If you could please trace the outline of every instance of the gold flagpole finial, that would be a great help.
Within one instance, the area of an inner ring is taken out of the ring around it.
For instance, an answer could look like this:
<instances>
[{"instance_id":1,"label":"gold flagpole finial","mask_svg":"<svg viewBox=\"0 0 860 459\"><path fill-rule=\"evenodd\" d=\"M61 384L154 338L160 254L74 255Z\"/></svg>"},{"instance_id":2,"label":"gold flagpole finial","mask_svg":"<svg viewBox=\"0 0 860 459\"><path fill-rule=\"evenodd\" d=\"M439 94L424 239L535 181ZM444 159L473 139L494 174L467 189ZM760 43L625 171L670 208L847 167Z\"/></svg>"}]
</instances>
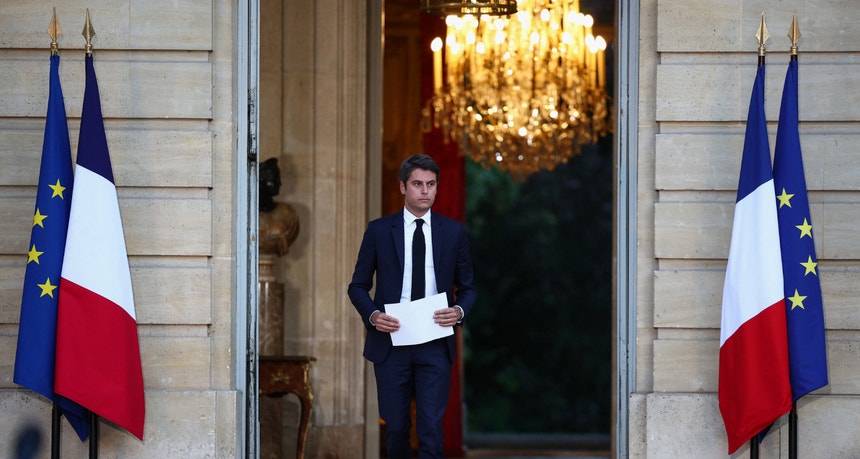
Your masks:
<instances>
[{"instance_id":1,"label":"gold flagpole finial","mask_svg":"<svg viewBox=\"0 0 860 459\"><path fill-rule=\"evenodd\" d=\"M767 30L764 12L762 12L760 24L755 36L757 38L759 43L758 54L760 58L764 57L766 53L765 48L765 43L769 40L770 36Z\"/></svg>"},{"instance_id":2,"label":"gold flagpole finial","mask_svg":"<svg viewBox=\"0 0 860 459\"><path fill-rule=\"evenodd\" d=\"M96 35L93 28L91 24L89 10L88 8L86 11L86 19L84 28L82 34L86 40L86 55L92 55L93 49L92 42L92 38Z\"/></svg>"},{"instance_id":3,"label":"gold flagpole finial","mask_svg":"<svg viewBox=\"0 0 860 459\"><path fill-rule=\"evenodd\" d=\"M56 12L56 8L54 6L53 11L52 19L48 29L48 33L52 39L50 46L51 46L51 56L59 55L58 46L57 40L62 31L57 20Z\"/></svg>"},{"instance_id":4,"label":"gold flagpole finial","mask_svg":"<svg viewBox=\"0 0 860 459\"><path fill-rule=\"evenodd\" d=\"M801 35L797 22L797 16L795 11L793 16L793 20L791 26L788 36L792 44L790 51L790 55L795 59L798 53L798 49L797 44Z\"/></svg>"}]
</instances>

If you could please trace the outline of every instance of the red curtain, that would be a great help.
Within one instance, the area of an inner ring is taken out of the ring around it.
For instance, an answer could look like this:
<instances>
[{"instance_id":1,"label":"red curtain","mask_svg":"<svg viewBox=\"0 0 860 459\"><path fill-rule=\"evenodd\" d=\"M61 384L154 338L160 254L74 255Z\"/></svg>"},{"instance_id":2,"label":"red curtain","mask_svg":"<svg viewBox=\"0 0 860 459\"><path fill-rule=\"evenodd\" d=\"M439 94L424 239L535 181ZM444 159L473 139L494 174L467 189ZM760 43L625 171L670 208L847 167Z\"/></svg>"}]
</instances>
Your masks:
<instances>
[{"instance_id":1,"label":"red curtain","mask_svg":"<svg viewBox=\"0 0 860 459\"><path fill-rule=\"evenodd\" d=\"M440 175L437 200L434 204L433 211L461 221L465 221L465 168L456 143L452 141L445 142L441 130L435 128L423 136L423 151L434 158L440 167ZM465 456L464 443L464 424L462 386L462 333L458 333L457 353L453 368L449 401L443 421L445 454L449 457L461 457ZM430 48L431 41L436 37L445 38L446 30L444 19L437 16L421 13L421 76L422 99L425 103L433 94L433 54Z\"/></svg>"}]
</instances>

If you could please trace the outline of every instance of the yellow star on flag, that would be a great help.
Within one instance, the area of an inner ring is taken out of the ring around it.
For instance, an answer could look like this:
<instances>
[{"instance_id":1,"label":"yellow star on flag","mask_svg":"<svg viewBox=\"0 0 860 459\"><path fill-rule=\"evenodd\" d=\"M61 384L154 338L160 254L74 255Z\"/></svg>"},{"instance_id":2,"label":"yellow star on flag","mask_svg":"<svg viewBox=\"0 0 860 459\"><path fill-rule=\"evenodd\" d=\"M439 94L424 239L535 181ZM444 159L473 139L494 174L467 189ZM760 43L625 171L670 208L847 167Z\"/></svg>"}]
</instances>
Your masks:
<instances>
[{"instance_id":1,"label":"yellow star on flag","mask_svg":"<svg viewBox=\"0 0 860 459\"><path fill-rule=\"evenodd\" d=\"M787 194L785 188L783 188L781 194L776 197L779 201L779 208L781 208L785 205L789 207L791 207L790 199L795 195L793 194Z\"/></svg>"},{"instance_id":2,"label":"yellow star on flag","mask_svg":"<svg viewBox=\"0 0 860 459\"><path fill-rule=\"evenodd\" d=\"M36 244L34 244L28 253L28 263L35 261L38 265L39 263L39 256L43 254L45 252L37 251L35 245Z\"/></svg>"},{"instance_id":3,"label":"yellow star on flag","mask_svg":"<svg viewBox=\"0 0 860 459\"><path fill-rule=\"evenodd\" d=\"M811 273L815 275L817 275L816 268L818 263L813 261L810 254L808 258L807 262L801 262L800 264L805 267L806 270L804 275L807 275Z\"/></svg>"},{"instance_id":4,"label":"yellow star on flag","mask_svg":"<svg viewBox=\"0 0 860 459\"><path fill-rule=\"evenodd\" d=\"M51 198L59 196L62 200L63 198L64 200L63 193L66 188L62 186L59 179L58 179L55 185L49 185L49 186L53 191Z\"/></svg>"},{"instance_id":5,"label":"yellow star on flag","mask_svg":"<svg viewBox=\"0 0 860 459\"><path fill-rule=\"evenodd\" d=\"M801 233L800 234L800 238L802 238L806 236L812 237L811 231L812 227L808 222L806 218L804 218L804 221L802 225L796 225L796 228L800 229Z\"/></svg>"},{"instance_id":6,"label":"yellow star on flag","mask_svg":"<svg viewBox=\"0 0 860 459\"><path fill-rule=\"evenodd\" d=\"M47 215L43 215L41 214L39 209L37 208L33 218L33 226L37 225L43 228L44 228L44 226L43 222L46 217L47 219Z\"/></svg>"},{"instance_id":7,"label":"yellow star on flag","mask_svg":"<svg viewBox=\"0 0 860 459\"><path fill-rule=\"evenodd\" d=\"M53 292L58 286L52 285L49 277L44 284L36 284L41 288L42 292L41 291L40 297L47 295L53 298Z\"/></svg>"},{"instance_id":8,"label":"yellow star on flag","mask_svg":"<svg viewBox=\"0 0 860 459\"><path fill-rule=\"evenodd\" d=\"M800 307L801 309L805 309L803 305L803 300L804 300L808 297L799 295L798 290L797 292L796 288L793 296L788 298L791 302L792 303L791 310L792 310L797 307Z\"/></svg>"}]
</instances>

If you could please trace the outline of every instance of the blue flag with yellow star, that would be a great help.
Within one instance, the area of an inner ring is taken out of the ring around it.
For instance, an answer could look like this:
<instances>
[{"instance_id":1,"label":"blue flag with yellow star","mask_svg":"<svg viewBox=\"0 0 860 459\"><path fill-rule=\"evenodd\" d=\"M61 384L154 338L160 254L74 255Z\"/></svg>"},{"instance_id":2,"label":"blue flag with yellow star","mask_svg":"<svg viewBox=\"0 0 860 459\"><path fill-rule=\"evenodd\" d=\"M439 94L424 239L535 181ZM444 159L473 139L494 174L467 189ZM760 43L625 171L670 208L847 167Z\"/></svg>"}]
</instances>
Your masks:
<instances>
[{"instance_id":1,"label":"blue flag with yellow star","mask_svg":"<svg viewBox=\"0 0 860 459\"><path fill-rule=\"evenodd\" d=\"M59 286L64 253L72 193L73 175L68 127L63 96L59 76L59 55L50 57L50 77L49 96L41 162L25 272L13 381L50 399L59 407L82 441L90 435L86 409L54 393L54 372Z\"/></svg>"},{"instance_id":2,"label":"blue flag with yellow star","mask_svg":"<svg viewBox=\"0 0 860 459\"><path fill-rule=\"evenodd\" d=\"M797 401L802 396L828 384L825 331L822 295L820 285L818 263L815 250L799 136L798 95L798 61L792 60L789 65L784 86L779 117L774 160L774 177L777 199L786 304L789 354L789 366L793 400Z\"/></svg>"}]
</instances>

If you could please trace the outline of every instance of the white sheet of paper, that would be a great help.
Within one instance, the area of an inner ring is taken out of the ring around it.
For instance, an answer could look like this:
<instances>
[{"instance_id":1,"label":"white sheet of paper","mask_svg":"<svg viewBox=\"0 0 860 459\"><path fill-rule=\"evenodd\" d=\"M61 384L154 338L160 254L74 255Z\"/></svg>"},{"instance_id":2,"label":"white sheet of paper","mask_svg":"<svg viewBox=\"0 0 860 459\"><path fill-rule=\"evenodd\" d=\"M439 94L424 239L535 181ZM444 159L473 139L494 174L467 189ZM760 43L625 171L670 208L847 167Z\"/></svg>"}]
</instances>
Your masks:
<instances>
[{"instance_id":1,"label":"white sheet of paper","mask_svg":"<svg viewBox=\"0 0 860 459\"><path fill-rule=\"evenodd\" d=\"M398 319L401 327L390 335L394 346L399 346L420 344L454 334L453 327L443 327L435 323L433 319L434 311L448 307L446 293L441 293L410 302L385 304L386 313Z\"/></svg>"}]
</instances>

